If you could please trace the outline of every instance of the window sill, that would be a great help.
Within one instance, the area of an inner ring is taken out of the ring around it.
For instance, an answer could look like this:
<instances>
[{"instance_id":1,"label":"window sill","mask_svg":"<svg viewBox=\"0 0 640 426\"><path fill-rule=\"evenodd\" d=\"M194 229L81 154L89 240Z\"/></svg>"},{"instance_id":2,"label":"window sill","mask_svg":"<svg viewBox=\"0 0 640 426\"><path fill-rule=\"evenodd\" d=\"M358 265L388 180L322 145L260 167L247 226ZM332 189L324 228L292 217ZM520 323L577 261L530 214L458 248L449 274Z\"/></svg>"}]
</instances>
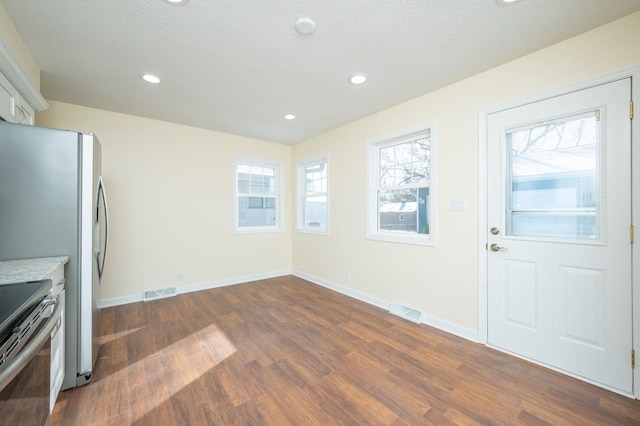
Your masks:
<instances>
[{"instance_id":1,"label":"window sill","mask_svg":"<svg viewBox=\"0 0 640 426\"><path fill-rule=\"evenodd\" d=\"M425 236L409 235L402 235L391 233L368 233L366 237L367 239L371 240L405 244L417 245L424 246L436 246L435 242L432 235Z\"/></svg>"},{"instance_id":2,"label":"window sill","mask_svg":"<svg viewBox=\"0 0 640 426\"><path fill-rule=\"evenodd\" d=\"M240 228L234 228L234 234L249 234L266 233L270 233L283 232L283 229L280 227L244 227Z\"/></svg>"},{"instance_id":3,"label":"window sill","mask_svg":"<svg viewBox=\"0 0 640 426\"><path fill-rule=\"evenodd\" d=\"M324 228L323 229L303 228L299 228L295 230L297 231L296 232L300 233L316 235L327 236L329 235L328 229Z\"/></svg>"}]
</instances>

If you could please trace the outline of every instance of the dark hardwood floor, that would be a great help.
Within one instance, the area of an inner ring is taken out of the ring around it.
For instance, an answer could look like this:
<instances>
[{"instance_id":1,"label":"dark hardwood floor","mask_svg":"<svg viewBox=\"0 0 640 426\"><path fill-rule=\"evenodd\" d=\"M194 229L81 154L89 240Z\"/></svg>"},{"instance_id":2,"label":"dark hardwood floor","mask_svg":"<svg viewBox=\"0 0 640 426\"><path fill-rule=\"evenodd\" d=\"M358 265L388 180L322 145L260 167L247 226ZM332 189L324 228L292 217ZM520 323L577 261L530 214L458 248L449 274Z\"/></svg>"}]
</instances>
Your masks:
<instances>
[{"instance_id":1,"label":"dark hardwood floor","mask_svg":"<svg viewBox=\"0 0 640 426\"><path fill-rule=\"evenodd\" d=\"M640 403L429 327L408 322L379 309L291 276L180 295L172 298L108 308L103 310L103 344L91 385L62 392L52 415L52 425L312 425L316 424L377 425L469 425L480 424L623 425L640 424Z\"/></svg>"}]
</instances>

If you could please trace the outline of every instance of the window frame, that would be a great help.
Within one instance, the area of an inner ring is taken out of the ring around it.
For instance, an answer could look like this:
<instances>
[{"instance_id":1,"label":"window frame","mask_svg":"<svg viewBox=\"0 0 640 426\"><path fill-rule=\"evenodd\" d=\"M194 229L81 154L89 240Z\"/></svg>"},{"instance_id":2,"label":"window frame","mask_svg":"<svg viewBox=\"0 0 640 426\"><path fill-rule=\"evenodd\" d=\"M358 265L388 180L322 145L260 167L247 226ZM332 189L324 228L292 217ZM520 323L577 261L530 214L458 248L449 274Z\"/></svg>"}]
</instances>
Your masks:
<instances>
[{"instance_id":1,"label":"window frame","mask_svg":"<svg viewBox=\"0 0 640 426\"><path fill-rule=\"evenodd\" d=\"M329 235L329 228L330 222L329 211L329 186L330 182L329 161L329 154L323 154L323 155L303 160L297 162L297 189L296 193L297 203L297 232L321 235ZM307 197L306 184L306 170L311 166L322 164L325 163L326 173L326 178L327 182L325 195L327 200L326 203L326 227L310 227L305 225L305 202Z\"/></svg>"},{"instance_id":2,"label":"window frame","mask_svg":"<svg viewBox=\"0 0 640 426\"><path fill-rule=\"evenodd\" d=\"M233 231L240 234L255 233L282 232L283 228L282 220L283 214L283 172L283 167L281 162L243 157L235 157L233 167ZM269 195L269 198L275 198L275 225L243 226L239 226L239 200L240 196L268 198L264 194L240 194L238 184L238 169L240 165L270 168L274 169L274 192L273 196Z\"/></svg>"},{"instance_id":3,"label":"window frame","mask_svg":"<svg viewBox=\"0 0 640 426\"><path fill-rule=\"evenodd\" d=\"M397 243L430 246L436 246L436 195L437 191L436 176L436 127L434 123L428 123L419 127L382 138L367 142L367 179L366 238L372 240ZM385 231L379 230L378 192L386 187L380 186L380 152L382 148L416 140L426 136L430 137L430 176L428 185L429 193L429 198L427 210L429 233L425 234Z\"/></svg>"}]
</instances>

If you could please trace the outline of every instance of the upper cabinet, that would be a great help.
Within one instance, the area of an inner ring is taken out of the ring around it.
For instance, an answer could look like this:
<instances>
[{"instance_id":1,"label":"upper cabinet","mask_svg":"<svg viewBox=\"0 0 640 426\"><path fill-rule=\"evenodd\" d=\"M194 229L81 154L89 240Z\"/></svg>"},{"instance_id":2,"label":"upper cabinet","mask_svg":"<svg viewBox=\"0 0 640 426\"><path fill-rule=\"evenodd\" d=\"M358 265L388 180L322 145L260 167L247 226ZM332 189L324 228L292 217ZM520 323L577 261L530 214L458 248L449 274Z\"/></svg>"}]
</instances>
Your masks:
<instances>
[{"instance_id":1,"label":"upper cabinet","mask_svg":"<svg viewBox=\"0 0 640 426\"><path fill-rule=\"evenodd\" d=\"M0 118L6 121L34 125L34 109L10 82L4 75L0 74Z\"/></svg>"},{"instance_id":2,"label":"upper cabinet","mask_svg":"<svg viewBox=\"0 0 640 426\"><path fill-rule=\"evenodd\" d=\"M18 93L15 105L14 110L16 117L15 121L19 123L33 125L34 123L34 110L28 102Z\"/></svg>"},{"instance_id":3,"label":"upper cabinet","mask_svg":"<svg viewBox=\"0 0 640 426\"><path fill-rule=\"evenodd\" d=\"M0 116L3 120L8 121L14 121L14 105L16 101L17 95L17 91L1 73L0 75Z\"/></svg>"},{"instance_id":4,"label":"upper cabinet","mask_svg":"<svg viewBox=\"0 0 640 426\"><path fill-rule=\"evenodd\" d=\"M1 38L0 40L0 118L6 121L27 124L34 124L34 111L42 111L48 108L48 104L25 73Z\"/></svg>"}]
</instances>

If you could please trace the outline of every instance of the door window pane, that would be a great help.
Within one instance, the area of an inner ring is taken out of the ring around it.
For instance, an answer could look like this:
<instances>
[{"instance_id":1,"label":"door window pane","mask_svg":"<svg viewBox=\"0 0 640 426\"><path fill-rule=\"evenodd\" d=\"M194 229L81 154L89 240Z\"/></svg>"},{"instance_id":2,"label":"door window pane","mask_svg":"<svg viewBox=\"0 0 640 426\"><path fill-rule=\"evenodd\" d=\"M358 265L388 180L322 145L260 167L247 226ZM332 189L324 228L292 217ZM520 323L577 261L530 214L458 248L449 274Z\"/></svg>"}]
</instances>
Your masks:
<instances>
[{"instance_id":1,"label":"door window pane","mask_svg":"<svg viewBox=\"0 0 640 426\"><path fill-rule=\"evenodd\" d=\"M599 239L598 223L599 199L599 166L600 138L599 111L592 112L507 131L506 136L508 159L507 215L506 219L508 235L564 238L594 240Z\"/></svg>"}]
</instances>

